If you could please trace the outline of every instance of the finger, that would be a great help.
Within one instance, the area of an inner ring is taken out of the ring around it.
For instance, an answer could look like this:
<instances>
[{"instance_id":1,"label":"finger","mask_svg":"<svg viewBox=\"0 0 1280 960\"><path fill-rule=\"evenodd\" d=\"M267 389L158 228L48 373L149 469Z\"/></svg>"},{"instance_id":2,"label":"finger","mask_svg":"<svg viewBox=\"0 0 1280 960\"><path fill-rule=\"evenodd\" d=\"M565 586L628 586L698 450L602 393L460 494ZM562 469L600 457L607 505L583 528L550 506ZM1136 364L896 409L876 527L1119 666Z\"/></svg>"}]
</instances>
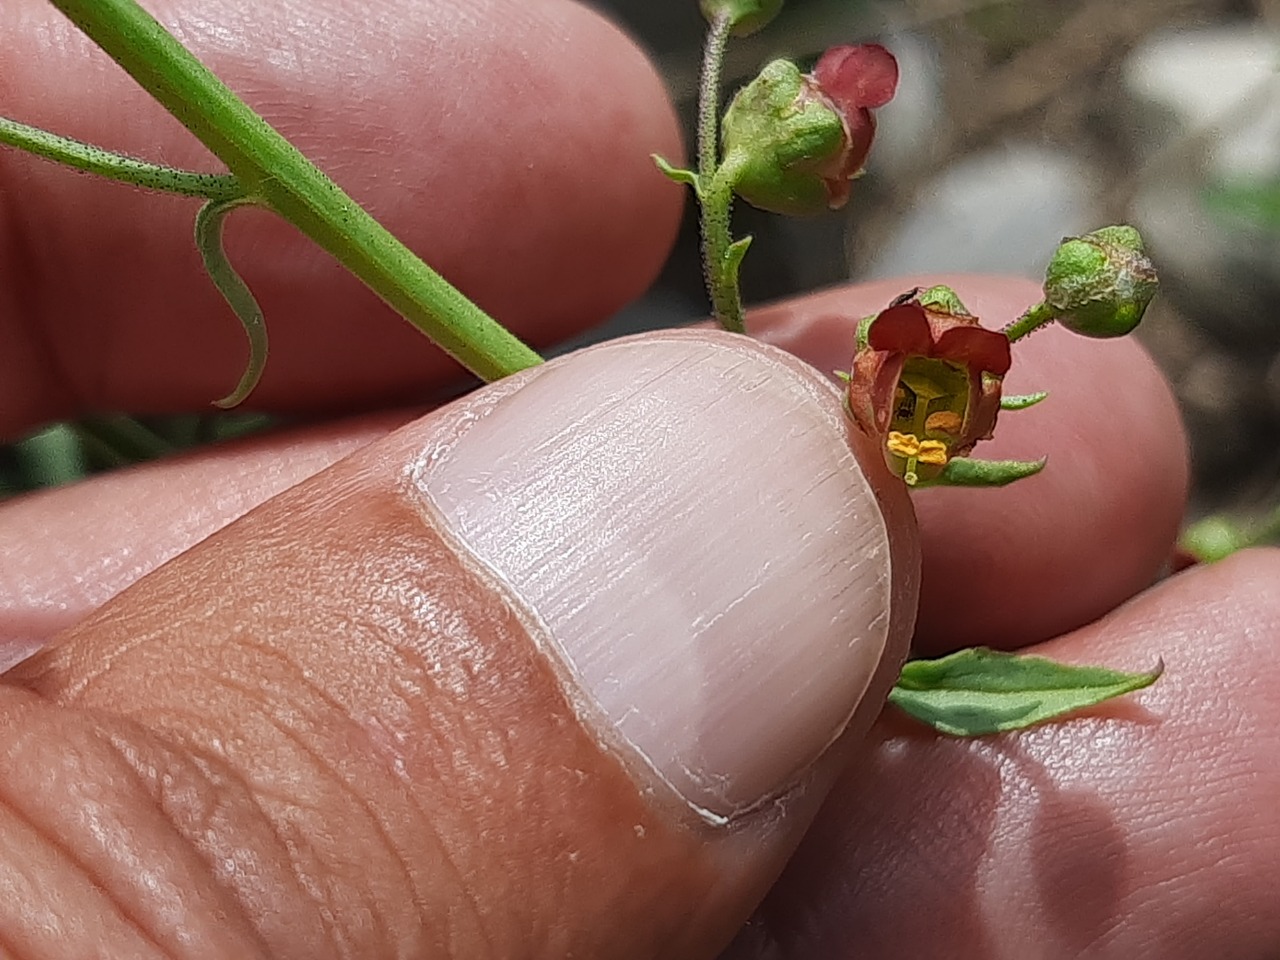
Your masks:
<instances>
[{"instance_id":1,"label":"finger","mask_svg":"<svg viewBox=\"0 0 1280 960\"><path fill-rule=\"evenodd\" d=\"M83 482L18 498L0 505L0 627L0 670L7 669L150 571L272 497L411 419L408 411L381 414L266 434L242 441L202 447L192 453L97 476Z\"/></svg>"},{"instance_id":2,"label":"finger","mask_svg":"<svg viewBox=\"0 0 1280 960\"><path fill-rule=\"evenodd\" d=\"M507 379L372 444L270 501L155 571L7 676L0 830L10 865L0 901L0 939L30 956L74 954L88 915L97 952L120 956L138 935L177 956L708 956L725 943L775 876L848 750L875 713L905 651L915 598L914 534L904 495L860 436L850 434L835 390L793 357L730 334L669 333L604 345Z\"/></svg>"},{"instance_id":3,"label":"finger","mask_svg":"<svg viewBox=\"0 0 1280 960\"><path fill-rule=\"evenodd\" d=\"M885 719L865 761L841 781L781 882L728 957L806 957L821 956L978 958L1013 956L1147 960L1273 956L1280 941L1280 917L1274 909L1274 865L1280 856L1280 683L1267 668L1280 626L1280 551L1255 551L1174 577L1092 626L1034 650L1075 662L1108 662L1141 670L1163 656L1167 671L1154 687L1131 700L1038 730L971 741L937 738L907 723Z\"/></svg>"},{"instance_id":4,"label":"finger","mask_svg":"<svg viewBox=\"0 0 1280 960\"><path fill-rule=\"evenodd\" d=\"M326 0L303 6L228 0L213 15L187 0L157 0L149 5L206 63L415 251L519 335L547 344L600 320L648 286L674 236L682 194L653 170L650 152L680 156L677 126L659 78L635 45L596 14L568 0L396 0L376 7ZM245 336L203 273L191 239L194 201L151 195L86 177L11 150L2 150L0 168L0 434L12 436L35 423L93 408L147 412L198 408L227 393L246 363ZM248 211L234 217L228 235L230 257L262 303L272 340L272 358L253 404L264 409L313 410L422 400L434 384L459 377L459 369L300 234L269 215ZM0 7L2 112L66 135L177 166L217 170L217 161L43 0L16 0Z\"/></svg>"},{"instance_id":5,"label":"finger","mask_svg":"<svg viewBox=\"0 0 1280 960\"><path fill-rule=\"evenodd\" d=\"M1089 341L1054 326L1014 345L1014 364L1004 383L1006 396L1048 390L1049 399L1026 411L1002 413L994 441L978 445L974 455L985 459L1049 459L1042 474L1001 489L930 489L917 492L911 499L920 521L923 563L921 605L915 643L922 654L933 654L973 645L1012 647L1047 639L1096 619L1153 582L1166 568L1184 509L1188 477L1186 440L1173 395L1154 362L1134 340ZM967 276L887 281L839 289L771 307L752 316L753 329L765 340L792 351L822 370L847 369L853 350L855 320L883 308L895 295L916 285L948 283L988 326L1002 326L1039 298L1039 290L1028 281Z\"/></svg>"},{"instance_id":6,"label":"finger","mask_svg":"<svg viewBox=\"0 0 1280 960\"><path fill-rule=\"evenodd\" d=\"M1019 346L1009 391L1048 388L1053 400L1002 419L997 440L977 452L1002 444L1007 456L1034 457L1049 452L1054 462L1044 476L1000 491L927 491L913 497L923 523L925 577L916 642L924 653L983 643L1005 647L1032 642L1090 621L1153 581L1164 564L1182 507L1186 472L1181 427L1166 387L1146 355L1133 347L1053 336L1050 330ZM10 660L32 649L56 630L76 621L141 575L256 504L348 451L342 442L325 455L323 434L312 434L301 442L310 453L300 457L289 434L255 440L247 463L234 445L201 452L193 459L170 461L0 506L0 582L7 586L0 614L0 651L7 645ZM872 312L914 281L904 280L843 288L755 312L751 329L826 371L847 368L852 351L851 319ZM1016 314L1035 292L1025 281L950 277L973 310L995 319ZM78 520L91 508L99 518L90 531Z\"/></svg>"}]
</instances>

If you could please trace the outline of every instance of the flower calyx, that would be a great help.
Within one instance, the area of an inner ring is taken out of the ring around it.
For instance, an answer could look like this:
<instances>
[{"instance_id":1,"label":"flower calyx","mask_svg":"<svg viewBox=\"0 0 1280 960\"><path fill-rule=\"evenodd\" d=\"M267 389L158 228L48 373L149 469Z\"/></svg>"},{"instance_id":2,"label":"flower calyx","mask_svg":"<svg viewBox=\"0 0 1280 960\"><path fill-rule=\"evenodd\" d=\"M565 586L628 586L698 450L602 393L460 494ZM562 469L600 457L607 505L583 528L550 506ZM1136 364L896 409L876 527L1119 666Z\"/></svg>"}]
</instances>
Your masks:
<instances>
[{"instance_id":1,"label":"flower calyx","mask_svg":"<svg viewBox=\"0 0 1280 960\"><path fill-rule=\"evenodd\" d=\"M971 461L957 465L957 459L966 458L978 442L992 436L1001 407L1002 381L1012 362L1009 339L1001 332L983 328L949 287L939 286L924 290L916 288L895 299L885 310L864 320L859 327L856 353L848 379L847 408L861 431L880 439L888 468L912 487L940 484L985 486L1000 485L1038 472L1044 461Z\"/></svg>"},{"instance_id":2,"label":"flower calyx","mask_svg":"<svg viewBox=\"0 0 1280 960\"><path fill-rule=\"evenodd\" d=\"M807 215L842 207L849 197L851 180L862 174L875 134L874 110L891 100L896 90L899 70L894 56L880 44L832 47L819 58L811 74L803 74L793 62L775 59L733 99L724 117L722 142L725 170L732 179L734 192L749 203L767 211L788 215Z\"/></svg>"}]
</instances>

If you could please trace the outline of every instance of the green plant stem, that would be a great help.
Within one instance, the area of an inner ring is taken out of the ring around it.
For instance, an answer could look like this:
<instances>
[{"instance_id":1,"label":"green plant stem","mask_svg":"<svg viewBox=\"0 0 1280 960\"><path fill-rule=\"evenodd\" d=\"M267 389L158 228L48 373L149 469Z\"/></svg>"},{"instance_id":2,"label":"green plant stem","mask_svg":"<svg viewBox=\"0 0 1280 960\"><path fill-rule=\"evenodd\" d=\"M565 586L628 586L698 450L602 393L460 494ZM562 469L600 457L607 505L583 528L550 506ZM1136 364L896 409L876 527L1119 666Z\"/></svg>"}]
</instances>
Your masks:
<instances>
[{"instance_id":1,"label":"green plant stem","mask_svg":"<svg viewBox=\"0 0 1280 960\"><path fill-rule=\"evenodd\" d=\"M243 196L246 191L234 175L193 172L149 163L70 138L61 136L0 116L0 143L18 148L46 159L106 178L148 189L215 200L228 200Z\"/></svg>"},{"instance_id":2,"label":"green plant stem","mask_svg":"<svg viewBox=\"0 0 1280 960\"><path fill-rule=\"evenodd\" d=\"M1003 330L1010 342L1014 342L1026 336L1032 332L1056 320L1057 314L1050 305L1042 301L1032 306L1018 318L1006 326Z\"/></svg>"},{"instance_id":3,"label":"green plant stem","mask_svg":"<svg viewBox=\"0 0 1280 960\"><path fill-rule=\"evenodd\" d=\"M729 15L723 13L712 21L707 35L699 85L697 139L700 222L705 281L715 317L724 328L733 332L745 332L743 314L738 286L736 264L729 270L729 252L732 245L730 230L733 182L732 172L718 166L718 128L719 90L723 59L733 21Z\"/></svg>"},{"instance_id":4,"label":"green plant stem","mask_svg":"<svg viewBox=\"0 0 1280 960\"><path fill-rule=\"evenodd\" d=\"M337 259L411 323L483 379L494 380L541 362L541 358L423 263L210 72L134 0L50 0L226 164L244 186L249 197L286 218Z\"/></svg>"},{"instance_id":5,"label":"green plant stem","mask_svg":"<svg viewBox=\"0 0 1280 960\"><path fill-rule=\"evenodd\" d=\"M738 277L738 268L749 241L745 239L735 244L731 238L730 219L733 197L733 189L737 174L737 165L728 160L705 182L701 197L701 226L706 283L715 318L727 331L742 333L746 331Z\"/></svg>"}]
</instances>

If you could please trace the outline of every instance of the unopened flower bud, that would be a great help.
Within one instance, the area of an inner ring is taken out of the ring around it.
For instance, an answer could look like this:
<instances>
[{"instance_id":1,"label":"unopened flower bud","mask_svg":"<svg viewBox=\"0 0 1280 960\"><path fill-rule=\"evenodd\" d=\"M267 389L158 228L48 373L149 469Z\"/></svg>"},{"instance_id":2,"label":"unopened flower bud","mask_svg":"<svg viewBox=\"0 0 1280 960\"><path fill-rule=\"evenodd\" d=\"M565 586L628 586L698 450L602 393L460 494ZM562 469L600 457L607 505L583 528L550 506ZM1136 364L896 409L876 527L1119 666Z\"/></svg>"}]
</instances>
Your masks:
<instances>
[{"instance_id":1,"label":"unopened flower bud","mask_svg":"<svg viewBox=\"0 0 1280 960\"><path fill-rule=\"evenodd\" d=\"M1145 254L1140 233L1130 225L1105 227L1077 238L1067 238L1057 249L1047 269L1044 286L1045 302L1052 308L1057 321L1078 334L1102 338L1126 335L1137 326L1157 290L1158 280L1154 266Z\"/></svg>"},{"instance_id":2,"label":"unopened flower bud","mask_svg":"<svg viewBox=\"0 0 1280 960\"><path fill-rule=\"evenodd\" d=\"M713 22L722 17L728 17L732 25L731 33L735 36L745 36L757 31L774 19L782 8L783 0L700 0L701 11L708 22Z\"/></svg>"},{"instance_id":3,"label":"unopened flower bud","mask_svg":"<svg viewBox=\"0 0 1280 960\"><path fill-rule=\"evenodd\" d=\"M841 207L848 199L851 180L862 173L874 137L875 121L871 110L888 102L896 90L898 71L896 60L884 47L875 44L831 48L819 59L812 74L806 75L785 59L771 62L731 103L723 122L724 164L734 172L734 191L750 204L769 211L789 215L805 215Z\"/></svg>"}]
</instances>

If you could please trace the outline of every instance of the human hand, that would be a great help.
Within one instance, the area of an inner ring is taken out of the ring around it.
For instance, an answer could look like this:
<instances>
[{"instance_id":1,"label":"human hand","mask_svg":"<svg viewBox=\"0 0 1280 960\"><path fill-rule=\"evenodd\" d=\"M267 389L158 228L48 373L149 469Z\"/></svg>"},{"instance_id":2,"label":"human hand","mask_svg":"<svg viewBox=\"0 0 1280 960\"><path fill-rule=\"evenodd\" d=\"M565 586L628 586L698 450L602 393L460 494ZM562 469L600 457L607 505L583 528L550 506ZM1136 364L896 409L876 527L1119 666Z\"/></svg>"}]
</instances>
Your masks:
<instances>
[{"instance_id":1,"label":"human hand","mask_svg":"<svg viewBox=\"0 0 1280 960\"><path fill-rule=\"evenodd\" d=\"M812 372L746 340L658 335L592 351L503 383L384 437L410 414L390 412L213 449L8 504L0 512L1 631L20 644L69 626L55 649L17 668L0 694L4 721L0 940L19 955L364 956L700 956L731 937L817 814L813 834L734 949L796 955L1081 956L1258 956L1275 941L1263 878L1277 851L1275 734L1280 692L1252 663L1278 624L1275 553L1259 552L1172 579L1096 625L1086 625L1150 583L1167 555L1186 483L1182 437L1167 391L1137 346L1079 342L1047 331L1024 345L1009 384L1050 387L1051 404L1008 419L996 441L1009 456L1049 450L1051 469L1001 492L935 490L916 498L924 565L917 644L931 653L976 642L1045 648L1058 658L1141 668L1163 654L1169 672L1141 701L1013 737L947 742L886 719L866 735L907 638L908 610L877 626L887 591L910 592L910 561L866 545L911 552L915 539L900 491L883 489L884 530L864 530L873 501L852 467L834 393ZM250 5L233 35L188 20L188 42L256 103L297 104L299 91L341 87L334 65L360 64L362 118L317 97L309 114L269 117L433 262L520 332L551 340L606 314L647 282L669 242L679 195L647 168L649 150L675 151L673 125L656 81L627 42L569 4L422 4L422 23L305 27ZM240 336L184 250L190 209L2 154L9 233L0 261L5 290L6 429L86 407L148 411L193 407L222 392L240 360ZM417 398L452 369L287 230L253 215L232 230L232 254L265 303L276 348L257 401L285 410L340 410ZM188 140L119 75L84 66L74 32L31 28L55 16L33 2L4 10L52 47L3 54L23 119L183 164L196 156ZM757 313L752 329L824 371L848 362L851 322L921 278L812 297ZM718 828L699 819L619 738L619 730L661 766L663 746L693 749L724 782L666 771L689 800L726 810L777 792L778 801ZM1029 301L1026 283L951 278L980 316L1007 317ZM492 56L485 83L522 85L519 111L483 87L459 89L444 67L464 57ZM565 679L539 644L563 643L592 688ZM455 536L509 580L507 587L454 560ZM889 649L882 660L846 651L857 626ZM825 740L870 683L847 734L825 752ZM599 96L617 127L602 134L582 96ZM349 168L350 144L384 141L387 149ZM131 251L111 276L88 269L113 248ZM457 174L458 156L493 164L474 178ZM770 669L733 677L744 650ZM641 470L627 454L646 430L650 445ZM245 35L277 57L227 49ZM403 87L403 60L421 64L421 82ZM215 530L221 531L146 578L142 575ZM683 562L676 577L647 560Z\"/></svg>"}]
</instances>

